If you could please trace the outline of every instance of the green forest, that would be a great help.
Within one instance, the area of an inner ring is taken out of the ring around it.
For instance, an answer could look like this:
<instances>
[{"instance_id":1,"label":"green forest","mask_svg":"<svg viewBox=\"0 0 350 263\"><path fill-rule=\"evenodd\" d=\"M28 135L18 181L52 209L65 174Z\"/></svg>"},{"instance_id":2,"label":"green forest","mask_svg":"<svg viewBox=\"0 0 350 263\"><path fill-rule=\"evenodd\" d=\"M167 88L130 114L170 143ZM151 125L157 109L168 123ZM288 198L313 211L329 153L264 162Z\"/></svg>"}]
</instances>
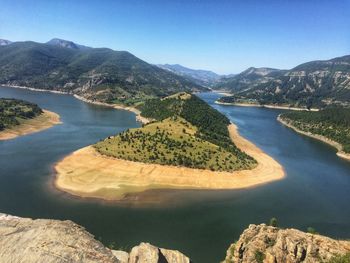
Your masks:
<instances>
[{"instance_id":1,"label":"green forest","mask_svg":"<svg viewBox=\"0 0 350 263\"><path fill-rule=\"evenodd\" d=\"M0 131L13 126L18 125L24 120L33 118L43 113L42 109L38 105L25 101L21 100L11 99L0 98Z\"/></svg>"},{"instance_id":2,"label":"green forest","mask_svg":"<svg viewBox=\"0 0 350 263\"><path fill-rule=\"evenodd\" d=\"M350 154L350 109L346 108L329 108L316 112L307 111L293 112L289 112L281 115L282 120L288 121L292 125L301 130L307 132L311 132L311 133L324 136L336 142L340 143L343 147L343 151Z\"/></svg>"}]
</instances>

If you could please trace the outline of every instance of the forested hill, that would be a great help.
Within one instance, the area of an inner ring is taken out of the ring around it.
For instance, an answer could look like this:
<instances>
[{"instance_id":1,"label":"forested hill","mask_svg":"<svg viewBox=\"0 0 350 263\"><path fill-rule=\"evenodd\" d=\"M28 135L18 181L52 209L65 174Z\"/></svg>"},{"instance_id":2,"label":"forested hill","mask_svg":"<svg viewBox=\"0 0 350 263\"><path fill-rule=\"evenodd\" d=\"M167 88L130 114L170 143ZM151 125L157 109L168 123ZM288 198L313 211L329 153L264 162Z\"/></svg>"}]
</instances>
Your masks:
<instances>
[{"instance_id":1,"label":"forested hill","mask_svg":"<svg viewBox=\"0 0 350 263\"><path fill-rule=\"evenodd\" d=\"M329 60L319 61L314 61L302 64L290 70L279 70L265 71L265 74L256 74L256 71L250 71L248 75L242 73L217 85L222 89L226 89L234 93L234 97L232 97L231 102L237 101L242 102L246 101L253 102L260 104L275 104L293 106L324 107L328 105L338 105L350 107L350 56L344 56ZM228 102L230 98L226 98L222 100Z\"/></svg>"},{"instance_id":2,"label":"forested hill","mask_svg":"<svg viewBox=\"0 0 350 263\"><path fill-rule=\"evenodd\" d=\"M308 112L304 111L296 112L289 112L281 115L280 118L298 129L305 132L309 132L316 135L320 135L325 137L342 145L344 153L350 153L350 109L342 108L329 108L316 112Z\"/></svg>"},{"instance_id":3,"label":"forested hill","mask_svg":"<svg viewBox=\"0 0 350 263\"><path fill-rule=\"evenodd\" d=\"M140 107L142 116L154 119L155 121L138 129L132 129L98 143L94 147L102 154L128 160L141 162L180 166L202 169L209 169L215 171L232 171L252 168L256 166L256 160L239 150L231 140L228 129L230 122L227 117L211 107L203 101L194 95L186 93L179 93L163 99L155 99L148 101Z\"/></svg>"},{"instance_id":4,"label":"forested hill","mask_svg":"<svg viewBox=\"0 0 350 263\"><path fill-rule=\"evenodd\" d=\"M42 109L37 105L26 101L14 99L10 99L0 98L0 131L20 124L22 120L29 119L36 117L42 113L43 113Z\"/></svg>"},{"instance_id":5,"label":"forested hill","mask_svg":"<svg viewBox=\"0 0 350 263\"><path fill-rule=\"evenodd\" d=\"M64 42L55 40L45 44L33 42L16 42L0 47L0 84L25 86L42 89L63 91L77 94L89 99L94 99L105 102L117 102L122 103L126 101L131 102L143 98L166 96L181 91L199 91L207 89L182 77L145 62L126 51L116 51L106 48L85 48L72 42Z\"/></svg>"}]
</instances>

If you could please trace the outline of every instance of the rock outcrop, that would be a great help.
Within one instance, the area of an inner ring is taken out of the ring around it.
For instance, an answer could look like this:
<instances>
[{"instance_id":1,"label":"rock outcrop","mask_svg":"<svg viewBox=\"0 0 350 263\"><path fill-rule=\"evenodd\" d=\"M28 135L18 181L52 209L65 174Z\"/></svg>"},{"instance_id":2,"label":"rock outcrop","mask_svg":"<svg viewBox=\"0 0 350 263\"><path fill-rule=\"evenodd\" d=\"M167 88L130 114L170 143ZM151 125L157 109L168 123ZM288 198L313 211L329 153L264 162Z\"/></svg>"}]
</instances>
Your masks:
<instances>
[{"instance_id":1,"label":"rock outcrop","mask_svg":"<svg viewBox=\"0 0 350 263\"><path fill-rule=\"evenodd\" d=\"M326 262L337 255L343 255L350 252L350 241L340 241L316 234L307 233L294 229L282 229L261 224L262 225L251 225L243 233L237 243L231 245L227 252L226 258L224 262L247 263L293 263L298 263L303 262L307 263Z\"/></svg>"},{"instance_id":2,"label":"rock outcrop","mask_svg":"<svg viewBox=\"0 0 350 263\"><path fill-rule=\"evenodd\" d=\"M70 221L65 221L42 219L33 220L29 218L21 218L0 213L0 263L15 263L65 263L69 262L80 263L97 263L101 262L106 263L190 263L189 258L177 251L169 250L156 247L146 243L142 243L132 249L130 254L123 251L117 251L111 250L95 239L93 235L89 233L82 227Z\"/></svg>"}]
</instances>

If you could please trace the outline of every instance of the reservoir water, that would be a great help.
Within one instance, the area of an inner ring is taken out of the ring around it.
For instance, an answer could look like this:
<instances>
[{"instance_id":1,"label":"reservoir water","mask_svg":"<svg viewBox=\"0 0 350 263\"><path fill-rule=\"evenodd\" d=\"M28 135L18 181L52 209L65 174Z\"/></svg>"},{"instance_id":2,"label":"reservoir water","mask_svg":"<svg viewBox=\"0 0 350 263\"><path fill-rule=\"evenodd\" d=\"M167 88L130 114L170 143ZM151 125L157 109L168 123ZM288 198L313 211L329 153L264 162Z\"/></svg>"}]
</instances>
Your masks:
<instances>
[{"instance_id":1,"label":"reservoir water","mask_svg":"<svg viewBox=\"0 0 350 263\"><path fill-rule=\"evenodd\" d=\"M42 107L60 114L63 124L41 132L6 141L0 141L0 212L24 217L62 219L69 219L83 226L106 244L114 241L120 249L128 249L142 241L166 248L177 249L189 256L194 262L207 263L218 262L224 258L226 250L230 244L239 238L239 234L250 224L267 222L272 217L277 217L280 226L297 228L303 230L310 226L322 234L338 238L350 238L350 163L337 157L333 148L316 140L299 135L277 122L276 117L282 110L246 107L222 106L213 103L220 95L213 93L204 93L199 96L227 116L238 125L240 133L282 164L286 171L287 176L284 180L249 189L229 191L175 191L161 190L150 192L148 196L156 195L166 201L149 205L140 205L134 202L120 203L105 202L97 200L77 198L56 190L52 185L54 175L53 164L73 151L126 129L141 126L135 120L135 115L129 112L91 105L80 101L71 96L0 87L0 96L24 99L38 104Z\"/></svg>"}]
</instances>

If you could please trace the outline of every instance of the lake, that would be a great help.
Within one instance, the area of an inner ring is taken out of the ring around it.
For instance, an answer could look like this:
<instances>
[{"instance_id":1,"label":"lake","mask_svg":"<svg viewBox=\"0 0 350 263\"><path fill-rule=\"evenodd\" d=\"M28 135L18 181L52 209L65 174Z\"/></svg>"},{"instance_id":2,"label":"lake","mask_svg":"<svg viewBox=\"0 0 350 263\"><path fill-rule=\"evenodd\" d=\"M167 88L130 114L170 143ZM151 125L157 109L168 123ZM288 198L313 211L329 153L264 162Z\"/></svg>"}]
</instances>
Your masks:
<instances>
[{"instance_id":1,"label":"lake","mask_svg":"<svg viewBox=\"0 0 350 263\"><path fill-rule=\"evenodd\" d=\"M350 163L337 157L333 148L323 143L296 133L280 124L276 119L281 110L247 107L225 106L213 104L220 95L213 93L204 93L199 96L228 117L238 126L241 134L250 140L283 165L287 175L284 180L249 189L226 191L159 190L146 193L146 197L155 195L159 198L164 198L164 202L142 205L133 202L117 203L88 199L77 198L56 190L52 184L54 176L53 165L65 156L73 151L126 129L141 126L135 120L135 115L129 112L87 104L69 95L56 94L0 87L0 97L24 99L36 103L41 107L58 113L63 123L47 130L7 141L0 141L0 212L24 217L62 219L69 219L83 226L106 244L116 242L119 248L128 249L142 241L166 248L177 249L189 256L194 262L209 263L218 262L223 259L229 244L238 239L241 232L250 224L268 222L271 217L277 217L280 226L297 228L305 231L309 225L322 234L338 238L350 238Z\"/></svg>"}]
</instances>

